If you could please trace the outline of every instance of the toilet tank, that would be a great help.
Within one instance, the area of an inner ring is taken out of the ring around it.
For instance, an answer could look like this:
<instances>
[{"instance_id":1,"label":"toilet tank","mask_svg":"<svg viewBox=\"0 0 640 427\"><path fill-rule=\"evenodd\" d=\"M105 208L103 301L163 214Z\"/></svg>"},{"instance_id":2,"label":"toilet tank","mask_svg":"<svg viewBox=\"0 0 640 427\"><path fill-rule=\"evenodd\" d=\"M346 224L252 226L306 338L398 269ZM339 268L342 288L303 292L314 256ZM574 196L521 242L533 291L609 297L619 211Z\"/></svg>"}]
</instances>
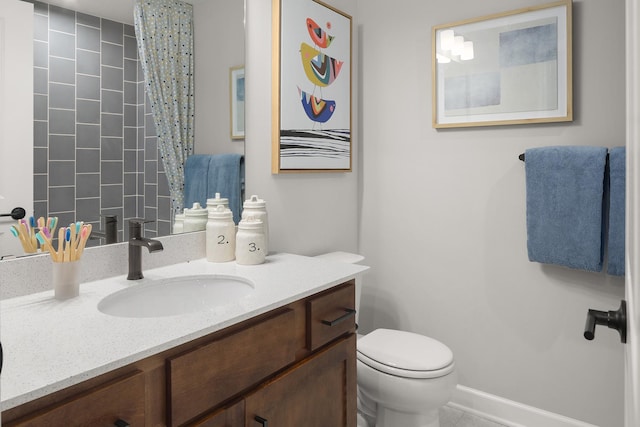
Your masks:
<instances>
[{"instance_id":1,"label":"toilet tank","mask_svg":"<svg viewBox=\"0 0 640 427\"><path fill-rule=\"evenodd\" d=\"M335 262L339 262L353 264L361 263L365 259L363 255L346 252L337 251L319 255L315 257ZM358 323L360 310L360 299L362 287L362 275L360 274L356 276L355 283L355 298L356 320L356 324Z\"/></svg>"}]
</instances>

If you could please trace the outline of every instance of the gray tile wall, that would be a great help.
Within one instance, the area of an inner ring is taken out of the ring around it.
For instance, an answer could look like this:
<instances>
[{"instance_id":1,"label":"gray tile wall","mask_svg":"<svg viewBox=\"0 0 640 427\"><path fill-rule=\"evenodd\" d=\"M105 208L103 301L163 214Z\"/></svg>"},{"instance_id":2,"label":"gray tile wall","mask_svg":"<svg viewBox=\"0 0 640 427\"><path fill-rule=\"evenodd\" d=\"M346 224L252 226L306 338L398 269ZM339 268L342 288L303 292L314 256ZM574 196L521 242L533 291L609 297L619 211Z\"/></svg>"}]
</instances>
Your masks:
<instances>
[{"instance_id":1,"label":"gray tile wall","mask_svg":"<svg viewBox=\"0 0 640 427\"><path fill-rule=\"evenodd\" d=\"M132 26L34 1L34 193L35 216L58 216L61 224L82 221L92 223L95 230L101 230L101 215L116 214L119 221L120 240L127 238L126 219L140 217L153 221L146 225L145 234L150 237L169 234L171 221L169 189L158 152L155 128L145 92L142 71L138 59L135 32Z\"/></svg>"}]
</instances>

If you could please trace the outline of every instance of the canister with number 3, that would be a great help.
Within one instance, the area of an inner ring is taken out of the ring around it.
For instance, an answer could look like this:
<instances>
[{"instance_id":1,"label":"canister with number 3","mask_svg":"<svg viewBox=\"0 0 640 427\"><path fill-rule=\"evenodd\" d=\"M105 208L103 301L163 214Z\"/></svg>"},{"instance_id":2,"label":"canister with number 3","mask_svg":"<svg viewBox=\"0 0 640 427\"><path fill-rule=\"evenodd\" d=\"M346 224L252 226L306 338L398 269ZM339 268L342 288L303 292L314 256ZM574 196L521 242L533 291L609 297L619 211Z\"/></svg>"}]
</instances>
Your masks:
<instances>
[{"instance_id":1,"label":"canister with number 3","mask_svg":"<svg viewBox=\"0 0 640 427\"><path fill-rule=\"evenodd\" d=\"M254 265L264 263L265 259L265 238L263 230L263 225L262 221L253 217L247 217L239 222L238 227L238 231L236 237L236 263L243 265Z\"/></svg>"}]
</instances>

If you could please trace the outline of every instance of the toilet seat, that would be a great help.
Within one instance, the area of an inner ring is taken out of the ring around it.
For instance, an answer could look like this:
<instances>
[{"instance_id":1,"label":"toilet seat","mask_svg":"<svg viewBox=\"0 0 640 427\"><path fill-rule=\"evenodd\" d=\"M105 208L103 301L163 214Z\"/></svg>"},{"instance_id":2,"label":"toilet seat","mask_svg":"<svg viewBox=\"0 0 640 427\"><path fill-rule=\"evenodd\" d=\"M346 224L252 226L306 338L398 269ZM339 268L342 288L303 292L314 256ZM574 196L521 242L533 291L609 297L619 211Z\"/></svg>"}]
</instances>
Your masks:
<instances>
[{"instance_id":1,"label":"toilet seat","mask_svg":"<svg viewBox=\"0 0 640 427\"><path fill-rule=\"evenodd\" d=\"M377 329L358 340L357 347L357 357L359 361L377 370L390 375L406 378L424 379L441 377L450 373L454 370L453 353L447 346L436 340L419 334L403 331L384 329Z\"/></svg>"}]
</instances>

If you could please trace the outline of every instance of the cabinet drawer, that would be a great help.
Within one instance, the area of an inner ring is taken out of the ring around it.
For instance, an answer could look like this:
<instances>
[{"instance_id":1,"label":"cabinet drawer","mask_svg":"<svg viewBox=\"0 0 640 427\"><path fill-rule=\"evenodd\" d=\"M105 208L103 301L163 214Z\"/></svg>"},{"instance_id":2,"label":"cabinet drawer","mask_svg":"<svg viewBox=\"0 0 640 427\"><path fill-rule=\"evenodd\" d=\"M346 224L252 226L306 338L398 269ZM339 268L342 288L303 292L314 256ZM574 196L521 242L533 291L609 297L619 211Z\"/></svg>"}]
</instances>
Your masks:
<instances>
[{"instance_id":1,"label":"cabinet drawer","mask_svg":"<svg viewBox=\"0 0 640 427\"><path fill-rule=\"evenodd\" d=\"M356 427L356 363L355 359L356 345L356 334L351 334L333 342L256 390L245 398L246 412L246 425L252 427L260 427L259 419L265 420L262 426L287 427Z\"/></svg>"},{"instance_id":2,"label":"cabinet drawer","mask_svg":"<svg viewBox=\"0 0 640 427\"><path fill-rule=\"evenodd\" d=\"M350 331L355 330L355 282L352 280L342 285L313 297L307 301L307 348L312 351L340 336Z\"/></svg>"},{"instance_id":3,"label":"cabinet drawer","mask_svg":"<svg viewBox=\"0 0 640 427\"><path fill-rule=\"evenodd\" d=\"M272 317L186 353L167 360L169 420L171 426L178 426L214 408L224 401L259 382L295 361L296 353L300 345L294 332L295 312L288 308L275 312Z\"/></svg>"},{"instance_id":4,"label":"cabinet drawer","mask_svg":"<svg viewBox=\"0 0 640 427\"><path fill-rule=\"evenodd\" d=\"M133 426L145 426L145 378L143 372L137 371L129 375L111 381L66 400L59 404L42 410L11 423L6 424L7 427L73 426L90 426L101 427L113 426L116 421L120 419Z\"/></svg>"}]
</instances>

